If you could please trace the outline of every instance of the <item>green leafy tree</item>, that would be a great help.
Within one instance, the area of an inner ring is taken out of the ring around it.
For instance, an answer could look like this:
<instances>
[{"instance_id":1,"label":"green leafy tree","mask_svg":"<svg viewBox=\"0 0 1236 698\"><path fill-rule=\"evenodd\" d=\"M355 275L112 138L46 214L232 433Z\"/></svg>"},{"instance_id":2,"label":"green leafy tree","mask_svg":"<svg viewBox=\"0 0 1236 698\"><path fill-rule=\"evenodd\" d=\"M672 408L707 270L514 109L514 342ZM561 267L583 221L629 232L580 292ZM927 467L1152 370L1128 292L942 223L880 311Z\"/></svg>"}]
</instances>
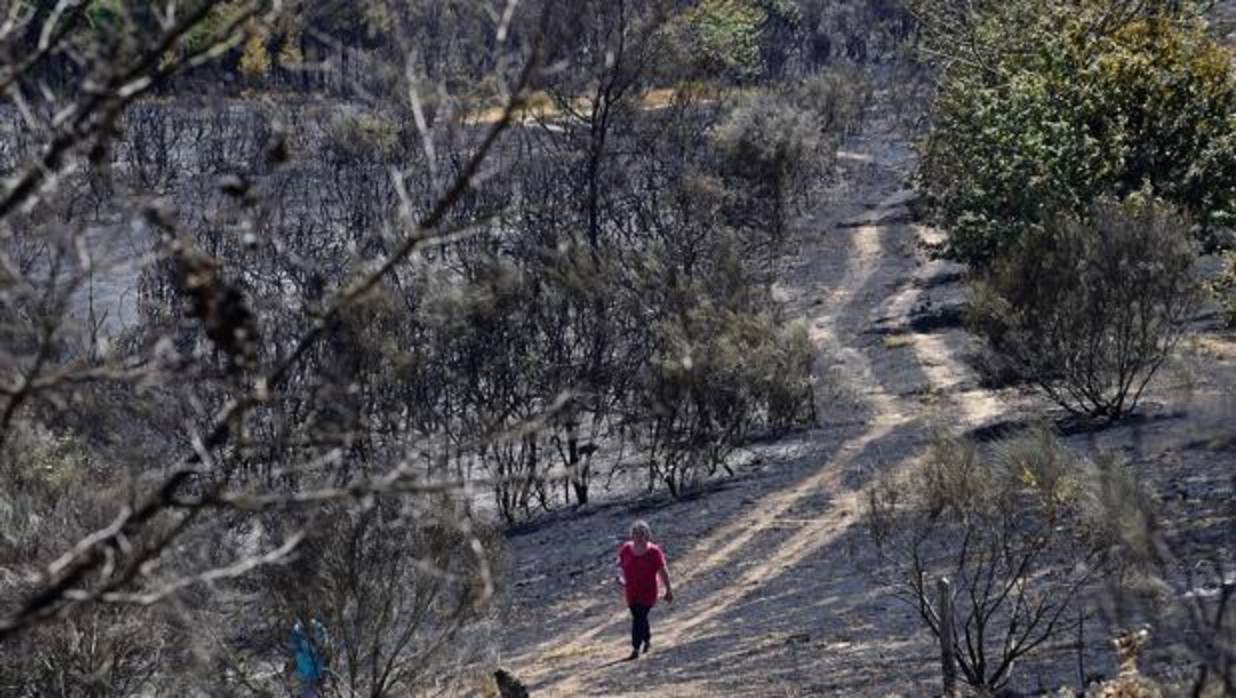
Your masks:
<instances>
[{"instance_id":1,"label":"green leafy tree","mask_svg":"<svg viewBox=\"0 0 1236 698\"><path fill-rule=\"evenodd\" d=\"M1062 210L1085 216L1090 202L1102 194L1122 198L1148 185L1152 194L1187 212L1205 231L1231 224L1236 213L1236 85L1228 53L1210 39L1200 21L1188 19L1189 3L1150 3L1135 11L1119 0L1092 0L1078 4L1069 2L987 4L946 21L944 14L927 23L927 50L942 64L933 131L925 145L919 182L929 195L936 221L950 231L950 252L965 261L982 266L1052 214Z\"/></svg>"},{"instance_id":2,"label":"green leafy tree","mask_svg":"<svg viewBox=\"0 0 1236 698\"><path fill-rule=\"evenodd\" d=\"M737 81L749 81L767 73L777 74L787 59L784 35L798 26L801 16L796 5L788 0L703 0L688 8L667 24L666 30L680 54L677 59L703 75Z\"/></svg>"},{"instance_id":3,"label":"green leafy tree","mask_svg":"<svg viewBox=\"0 0 1236 698\"><path fill-rule=\"evenodd\" d=\"M705 70L730 76L739 80L753 77L758 74L760 62L759 43L759 32L766 15L756 3L743 0L706 0L679 16L670 30L682 34L682 46L688 58Z\"/></svg>"}]
</instances>

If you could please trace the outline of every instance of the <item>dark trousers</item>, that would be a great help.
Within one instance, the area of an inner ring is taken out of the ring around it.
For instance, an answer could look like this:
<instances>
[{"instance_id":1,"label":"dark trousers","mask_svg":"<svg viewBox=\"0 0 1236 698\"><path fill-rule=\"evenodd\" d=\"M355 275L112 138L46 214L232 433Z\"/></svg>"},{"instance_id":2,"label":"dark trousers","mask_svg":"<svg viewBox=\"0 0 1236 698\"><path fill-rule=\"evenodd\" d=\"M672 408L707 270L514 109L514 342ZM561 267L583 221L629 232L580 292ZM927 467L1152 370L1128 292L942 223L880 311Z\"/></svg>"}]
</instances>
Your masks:
<instances>
[{"instance_id":1,"label":"dark trousers","mask_svg":"<svg viewBox=\"0 0 1236 698\"><path fill-rule=\"evenodd\" d=\"M629 608L632 615L632 627L631 631L632 643L634 650L638 651L642 643L650 643L651 637L651 630L648 617L651 607L639 604L630 604Z\"/></svg>"}]
</instances>

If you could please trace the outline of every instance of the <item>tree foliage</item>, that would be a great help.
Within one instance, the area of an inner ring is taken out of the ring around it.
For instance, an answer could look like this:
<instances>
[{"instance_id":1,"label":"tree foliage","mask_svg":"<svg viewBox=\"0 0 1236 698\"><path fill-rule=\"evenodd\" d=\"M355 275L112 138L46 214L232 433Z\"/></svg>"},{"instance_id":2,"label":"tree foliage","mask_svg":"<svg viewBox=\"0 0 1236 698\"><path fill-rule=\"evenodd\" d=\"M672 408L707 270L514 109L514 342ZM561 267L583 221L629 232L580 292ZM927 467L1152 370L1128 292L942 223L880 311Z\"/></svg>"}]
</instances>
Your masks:
<instances>
[{"instance_id":1,"label":"tree foliage","mask_svg":"<svg viewBox=\"0 0 1236 698\"><path fill-rule=\"evenodd\" d=\"M799 16L796 6L783 0L703 0L693 4L675 17L665 30L674 40L682 62L698 73L735 81L750 81L765 74L771 36L781 24L793 28Z\"/></svg>"},{"instance_id":2,"label":"tree foliage","mask_svg":"<svg viewBox=\"0 0 1236 698\"><path fill-rule=\"evenodd\" d=\"M1231 224L1236 210L1236 85L1229 54L1209 38L1199 20L1189 16L1190 3L1132 5L1118 0L1088 0L1084 2L1022 2L979 4L972 10L955 3L918 7L927 18L927 57L936 59L940 68L934 127L924 147L919 182L930 198L935 219L949 231L949 251L965 261L985 266L1030 230L1062 210L1084 217L1092 200L1103 195L1123 198L1147 186L1152 194L1185 211L1205 229Z\"/></svg>"}]
</instances>

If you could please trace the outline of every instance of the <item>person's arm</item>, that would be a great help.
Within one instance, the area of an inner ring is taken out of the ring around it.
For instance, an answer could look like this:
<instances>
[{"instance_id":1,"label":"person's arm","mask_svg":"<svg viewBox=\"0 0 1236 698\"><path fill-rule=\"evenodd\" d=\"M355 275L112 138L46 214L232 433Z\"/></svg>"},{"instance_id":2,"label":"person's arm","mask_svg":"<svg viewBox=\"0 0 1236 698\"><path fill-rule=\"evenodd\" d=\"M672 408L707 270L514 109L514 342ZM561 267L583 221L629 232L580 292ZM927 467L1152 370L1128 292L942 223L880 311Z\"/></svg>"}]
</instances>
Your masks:
<instances>
[{"instance_id":1,"label":"person's arm","mask_svg":"<svg viewBox=\"0 0 1236 698\"><path fill-rule=\"evenodd\" d=\"M664 560L664 556L662 554L662 563L658 575L665 588L665 593L664 597L666 601L672 603L673 599L673 595L670 577L667 564Z\"/></svg>"},{"instance_id":2,"label":"person's arm","mask_svg":"<svg viewBox=\"0 0 1236 698\"><path fill-rule=\"evenodd\" d=\"M620 547L615 560L615 576L614 580L619 588L625 588L625 575L622 566L622 548Z\"/></svg>"}]
</instances>

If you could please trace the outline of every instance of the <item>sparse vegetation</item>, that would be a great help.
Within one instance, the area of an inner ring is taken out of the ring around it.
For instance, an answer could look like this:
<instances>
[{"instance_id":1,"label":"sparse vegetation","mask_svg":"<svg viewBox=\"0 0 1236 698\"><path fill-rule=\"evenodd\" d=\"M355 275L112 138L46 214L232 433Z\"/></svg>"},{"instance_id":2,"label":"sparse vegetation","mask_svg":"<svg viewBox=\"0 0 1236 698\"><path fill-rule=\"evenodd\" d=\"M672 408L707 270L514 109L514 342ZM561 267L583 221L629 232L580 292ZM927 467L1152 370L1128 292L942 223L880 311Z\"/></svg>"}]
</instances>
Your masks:
<instances>
[{"instance_id":1,"label":"sparse vegetation","mask_svg":"<svg viewBox=\"0 0 1236 698\"><path fill-rule=\"evenodd\" d=\"M765 95L759 95L735 110L717 129L716 138L723 173L735 181L736 199L732 215L737 225L754 232L767 234L768 240L755 243L753 247L775 251L783 244L786 230L804 186L811 179L812 171L823 167L830 152L821 141L821 134L826 132L813 113Z\"/></svg>"},{"instance_id":2,"label":"sparse vegetation","mask_svg":"<svg viewBox=\"0 0 1236 698\"><path fill-rule=\"evenodd\" d=\"M1024 237L1009 250L979 284L973 309L974 324L998 353L1012 362L1019 374L1040 386L1058 404L1077 414L1117 419L1135 408L1147 385L1178 343L1200 299L1200 284L1193 270L1195 254L1186 219L1143 192L1122 203L1098 201L1084 218L1061 218Z\"/></svg>"},{"instance_id":3,"label":"sparse vegetation","mask_svg":"<svg viewBox=\"0 0 1236 698\"><path fill-rule=\"evenodd\" d=\"M1229 252L1224 255L1223 269L1217 279L1211 282L1210 288L1216 299L1220 303L1226 324L1230 328L1236 327L1236 252Z\"/></svg>"},{"instance_id":4,"label":"sparse vegetation","mask_svg":"<svg viewBox=\"0 0 1236 698\"><path fill-rule=\"evenodd\" d=\"M422 692L442 675L455 672L485 655L495 623L489 601L503 570L492 532L459 531L460 520L453 509L464 504L445 498L424 509L382 505L360 511L323 511L326 520L297 559L265 576L263 582L275 607L267 609L274 636L286 632L292 618L318 619L330 633L325 651L340 695L396 696Z\"/></svg>"},{"instance_id":5,"label":"sparse vegetation","mask_svg":"<svg viewBox=\"0 0 1236 698\"><path fill-rule=\"evenodd\" d=\"M1232 221L1235 93L1230 65L1196 14L1206 2L889 0L377 0L315 3L262 0L22 0L0 4L0 641L0 693L6 696L287 695L318 687L327 696L598 694L630 692L600 658L612 610L596 583L609 573L612 538L635 508L656 521L684 590L655 658L674 670L636 673L650 692L842 693L859 684L920 688L924 670L902 660L930 641L923 631L886 656L883 632L911 633L914 617L864 611L882 605L834 553L852 543L862 566L875 556L929 629L941 631L925 580L948 573L956 591L957 656L967 680L985 691L1017 681L1016 665L1094 617L1096 582L1108 582L1109 619L1145 622L1203 667L1197 685L1232 689L1230 571L1213 541L1232 518L1206 509L1206 523L1157 520L1166 508L1114 458L1073 454L1045 428L989 449L956 436L936 439L922 467L886 474L921 455L928 414L987 435L1017 417L955 362L961 310L959 277L981 281L972 310L1000 365L1075 411L1109 421L1068 423L1114 442L1196 307L1195 240L1213 248ZM919 276L912 244L912 131L937 86L935 130L922 151L925 200L971 270ZM1228 388L1190 364L1203 400ZM1223 452L1231 438L1206 436L1187 448ZM1211 287L1230 306L1232 269ZM868 536L847 523L864 501ZM711 641L741 626L718 654ZM932 65L907 60L917 45Z\"/></svg>"},{"instance_id":6,"label":"sparse vegetation","mask_svg":"<svg viewBox=\"0 0 1236 698\"><path fill-rule=\"evenodd\" d=\"M644 447L649 463L649 488L662 482L675 497L690 491L692 487L726 466L727 457L759 428L774 431L810 422L813 417L813 394L810 376L811 348L801 326L778 328L771 316L704 306L689 309L683 317L665 322L654 333L657 351L640 385L644 412L650 416L638 426L639 444Z\"/></svg>"},{"instance_id":7,"label":"sparse vegetation","mask_svg":"<svg viewBox=\"0 0 1236 698\"><path fill-rule=\"evenodd\" d=\"M763 21L781 10L755 3L737 16L713 7L708 16L757 25L701 27L672 2L633 8L607 1L489 16L475 3L384 2L287 12L278 3L200 1L161 11L119 3L18 7L1 35L11 75L38 103L6 115L5 163L17 177L4 195L0 444L7 499L1 636L20 638L4 679L19 687L22 662L58 662L80 674L103 661L99 681L163 691L157 657L194 655L222 690L274 690L257 667L284 650L249 634L286 632L282 606L315 605L295 593L335 596L318 611L343 641L337 660L351 690L380 695L414 686L432 665L433 649L484 624L497 559L473 522L496 513L511 524L563 505L588 503L599 467L622 467L632 444L657 473L650 482L678 497L726 465L726 456L750 437L811 422L811 351L803 329L784 324L768 289L770 269L738 250L778 254L794 201L822 170L855 109L837 81L822 93L837 105L770 97L735 109L728 87L765 81ZM668 23L727 51L710 32L755 32L733 75L682 73ZM141 647L133 628L149 623L158 651L147 656L117 644L112 661L86 656L30 628L61 619ZM97 279L125 289L102 314L76 312ZM129 613L192 592L201 612ZM90 255L128 229L127 255L96 267ZM245 615L232 596L240 594L280 616L267 626ZM44 30L50 45L29 64L14 57ZM201 625L212 639L203 645L174 631L178 623ZM347 103L297 100L276 90L351 97ZM686 79L697 84L651 104L646 96ZM474 104L497 110L480 120L456 119ZM294 559L295 583L265 569ZM733 158L759 158L759 173L737 170ZM105 313L128 303L128 316L109 327ZM410 616L386 617L371 605L407 608ZM446 553L477 546L475 565ZM62 129L53 113L86 115ZM98 87L83 92L65 85L69 76ZM764 137L792 124L788 141ZM165 99L138 100L158 87Z\"/></svg>"},{"instance_id":8,"label":"sparse vegetation","mask_svg":"<svg viewBox=\"0 0 1236 698\"><path fill-rule=\"evenodd\" d=\"M1116 626L1127 628L1143 626L1179 645L1198 665L1189 681L1173 692L1193 696L1224 696L1236 691L1236 648L1230 639L1236 634L1236 585L1232 578L1232 561L1220 547L1205 544L1205 540L1229 537L1236 524L1236 507L1229 498L1218 497L1216 509L1195 512L1204 523L1184 526L1170 524L1166 518L1164 497L1141 484L1126 467L1103 469L1094 478L1095 501L1107 531L1119 541L1129 565L1123 576L1108 585L1105 608ZM1236 478L1226 471L1215 478L1218 488L1236 487ZM1134 636L1132 649L1139 650L1147 639Z\"/></svg>"},{"instance_id":9,"label":"sparse vegetation","mask_svg":"<svg viewBox=\"0 0 1236 698\"><path fill-rule=\"evenodd\" d=\"M989 454L957 436L937 435L923 462L908 473L885 478L869 495L863 512L871 540L890 570L888 576L897 596L915 609L925 625L938 637L942 627L935 583L942 576L951 580L955 656L961 676L975 689L993 691L1008 683L1019 660L1047 642L1074 634L1087 597L1120 560L1111 553L1114 539L1098 519L1101 510L1093 503L1096 465L1081 460L1061 445L1047 428L1039 427L1030 434L996 445Z\"/></svg>"}]
</instances>

